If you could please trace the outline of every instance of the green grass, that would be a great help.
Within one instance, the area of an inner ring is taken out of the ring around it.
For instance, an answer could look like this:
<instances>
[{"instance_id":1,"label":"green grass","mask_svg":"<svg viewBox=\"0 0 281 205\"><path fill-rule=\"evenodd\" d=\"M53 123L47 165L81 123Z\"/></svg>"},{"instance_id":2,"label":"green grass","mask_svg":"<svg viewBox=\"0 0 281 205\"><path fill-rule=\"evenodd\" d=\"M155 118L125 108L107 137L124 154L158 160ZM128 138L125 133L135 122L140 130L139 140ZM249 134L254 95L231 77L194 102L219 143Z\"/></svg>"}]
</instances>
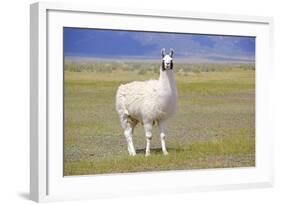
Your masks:
<instances>
[{"instance_id":1,"label":"green grass","mask_svg":"<svg viewBox=\"0 0 281 205\"><path fill-rule=\"evenodd\" d=\"M222 139L224 138L217 138L206 141L200 141L185 145L173 145L169 150L169 156L163 156L160 148L156 148L152 149L152 154L149 158L144 156L144 149L137 150L138 155L135 157L130 157L126 154L122 154L122 155L105 159L73 161L66 164L65 169L68 170L68 175L76 175L110 173L138 172L143 171L177 170L190 169L217 168L229 167L254 166L254 138L243 135L237 135L239 136Z\"/></svg>"},{"instance_id":2,"label":"green grass","mask_svg":"<svg viewBox=\"0 0 281 205\"><path fill-rule=\"evenodd\" d=\"M121 69L115 64L86 65L83 70L80 66L72 63L65 66L64 103L64 175L76 175L149 171L194 169L255 166L255 72L252 65L219 65L217 70L215 65L195 65L175 66L178 91L179 97L177 114L168 122L167 137L166 142L169 156L162 156L159 134L155 126L153 132L151 157L144 157L145 139L142 126L138 125L135 131L134 143L137 151L137 157L128 157L127 147L115 108L115 95L117 88L120 84L137 80L145 80L159 77L152 64L147 66L151 69L141 73L142 65L122 64ZM199 73L189 68L200 68Z\"/></svg>"}]
</instances>

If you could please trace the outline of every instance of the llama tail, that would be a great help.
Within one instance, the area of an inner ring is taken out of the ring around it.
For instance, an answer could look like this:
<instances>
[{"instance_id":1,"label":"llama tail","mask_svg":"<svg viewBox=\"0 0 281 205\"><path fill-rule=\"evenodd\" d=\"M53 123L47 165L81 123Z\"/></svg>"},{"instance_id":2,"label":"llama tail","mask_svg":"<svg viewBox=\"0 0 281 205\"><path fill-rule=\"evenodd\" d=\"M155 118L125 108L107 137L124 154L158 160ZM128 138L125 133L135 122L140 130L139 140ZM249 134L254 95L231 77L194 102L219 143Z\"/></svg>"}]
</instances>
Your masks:
<instances>
[{"instance_id":1,"label":"llama tail","mask_svg":"<svg viewBox=\"0 0 281 205\"><path fill-rule=\"evenodd\" d=\"M129 113L125 105L125 98L124 85L120 85L117 91L116 98L116 109L120 116L121 115L125 115L129 116Z\"/></svg>"},{"instance_id":2,"label":"llama tail","mask_svg":"<svg viewBox=\"0 0 281 205\"><path fill-rule=\"evenodd\" d=\"M116 110L118 114L120 119L121 127L124 129L126 129L129 117L129 113L127 109L126 110L125 102L125 98L124 85L120 85L117 91L116 96Z\"/></svg>"}]
</instances>

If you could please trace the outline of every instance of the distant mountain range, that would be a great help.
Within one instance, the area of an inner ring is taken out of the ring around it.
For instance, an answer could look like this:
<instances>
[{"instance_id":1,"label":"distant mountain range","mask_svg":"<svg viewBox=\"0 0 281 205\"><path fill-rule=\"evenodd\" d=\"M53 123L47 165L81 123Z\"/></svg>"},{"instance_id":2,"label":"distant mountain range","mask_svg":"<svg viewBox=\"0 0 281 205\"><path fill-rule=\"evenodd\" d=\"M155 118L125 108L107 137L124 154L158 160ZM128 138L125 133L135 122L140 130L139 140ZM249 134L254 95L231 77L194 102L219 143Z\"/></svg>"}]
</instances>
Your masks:
<instances>
[{"instance_id":1,"label":"distant mountain range","mask_svg":"<svg viewBox=\"0 0 281 205\"><path fill-rule=\"evenodd\" d=\"M91 29L68 28L64 28L64 54L66 59L79 60L83 59L86 60L100 60L104 61L109 60L132 61L159 61L161 48L167 48L167 53L171 47L175 50L175 61L182 62L226 62L249 63L255 62L255 37L211 35L191 34L160 33L152 32L142 32L103 30Z\"/></svg>"},{"instance_id":2,"label":"distant mountain range","mask_svg":"<svg viewBox=\"0 0 281 205\"><path fill-rule=\"evenodd\" d=\"M141 62L148 63L161 63L161 59L151 58L138 58L128 57L108 58L98 58L94 57L76 56L65 56L65 62L89 63L94 62L105 63L110 62L110 63L114 62L121 63L143 63ZM244 64L251 64L255 63L255 61L251 59L228 58L218 57L209 57L207 58L175 58L174 61L176 63L180 63L178 64L185 63L232 63L237 64L235 63Z\"/></svg>"}]
</instances>

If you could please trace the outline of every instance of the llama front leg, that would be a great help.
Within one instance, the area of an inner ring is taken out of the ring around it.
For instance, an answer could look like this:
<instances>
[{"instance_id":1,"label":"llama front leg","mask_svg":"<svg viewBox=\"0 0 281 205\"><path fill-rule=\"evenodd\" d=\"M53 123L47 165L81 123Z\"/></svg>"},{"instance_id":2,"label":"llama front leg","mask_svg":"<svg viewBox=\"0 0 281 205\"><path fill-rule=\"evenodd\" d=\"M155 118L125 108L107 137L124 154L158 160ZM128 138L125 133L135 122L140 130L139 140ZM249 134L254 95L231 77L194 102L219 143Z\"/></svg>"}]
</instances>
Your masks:
<instances>
[{"instance_id":1,"label":"llama front leg","mask_svg":"<svg viewBox=\"0 0 281 205\"><path fill-rule=\"evenodd\" d=\"M128 149L129 155L133 156L137 155L136 154L134 147L132 138L133 136L133 127L128 123L126 128L124 132L124 135L127 141L128 147Z\"/></svg>"},{"instance_id":2,"label":"llama front leg","mask_svg":"<svg viewBox=\"0 0 281 205\"><path fill-rule=\"evenodd\" d=\"M166 148L165 139L165 135L166 125L165 121L160 121L158 124L159 129L160 133L160 137L162 149L164 155L167 155L168 153Z\"/></svg>"},{"instance_id":3,"label":"llama front leg","mask_svg":"<svg viewBox=\"0 0 281 205\"><path fill-rule=\"evenodd\" d=\"M146 146L146 151L145 156L149 156L150 154L150 144L152 137L152 123L148 122L146 123L144 123L145 134L147 143Z\"/></svg>"}]
</instances>

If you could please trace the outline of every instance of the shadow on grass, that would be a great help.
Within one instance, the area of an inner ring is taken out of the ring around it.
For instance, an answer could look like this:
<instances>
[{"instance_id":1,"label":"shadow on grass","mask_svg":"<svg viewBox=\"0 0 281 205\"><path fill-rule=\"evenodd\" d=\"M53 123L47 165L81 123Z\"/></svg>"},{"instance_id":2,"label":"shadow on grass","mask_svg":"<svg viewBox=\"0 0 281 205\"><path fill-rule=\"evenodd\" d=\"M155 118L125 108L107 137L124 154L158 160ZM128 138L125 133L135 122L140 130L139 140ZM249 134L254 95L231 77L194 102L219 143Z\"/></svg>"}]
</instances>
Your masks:
<instances>
[{"instance_id":1,"label":"shadow on grass","mask_svg":"<svg viewBox=\"0 0 281 205\"><path fill-rule=\"evenodd\" d=\"M150 150L151 154L163 154L162 149L160 148L151 148ZM177 153L182 152L185 150L181 148L168 148L167 150L168 152ZM136 153L139 154L145 154L145 148L141 148L143 149L136 149Z\"/></svg>"}]
</instances>

